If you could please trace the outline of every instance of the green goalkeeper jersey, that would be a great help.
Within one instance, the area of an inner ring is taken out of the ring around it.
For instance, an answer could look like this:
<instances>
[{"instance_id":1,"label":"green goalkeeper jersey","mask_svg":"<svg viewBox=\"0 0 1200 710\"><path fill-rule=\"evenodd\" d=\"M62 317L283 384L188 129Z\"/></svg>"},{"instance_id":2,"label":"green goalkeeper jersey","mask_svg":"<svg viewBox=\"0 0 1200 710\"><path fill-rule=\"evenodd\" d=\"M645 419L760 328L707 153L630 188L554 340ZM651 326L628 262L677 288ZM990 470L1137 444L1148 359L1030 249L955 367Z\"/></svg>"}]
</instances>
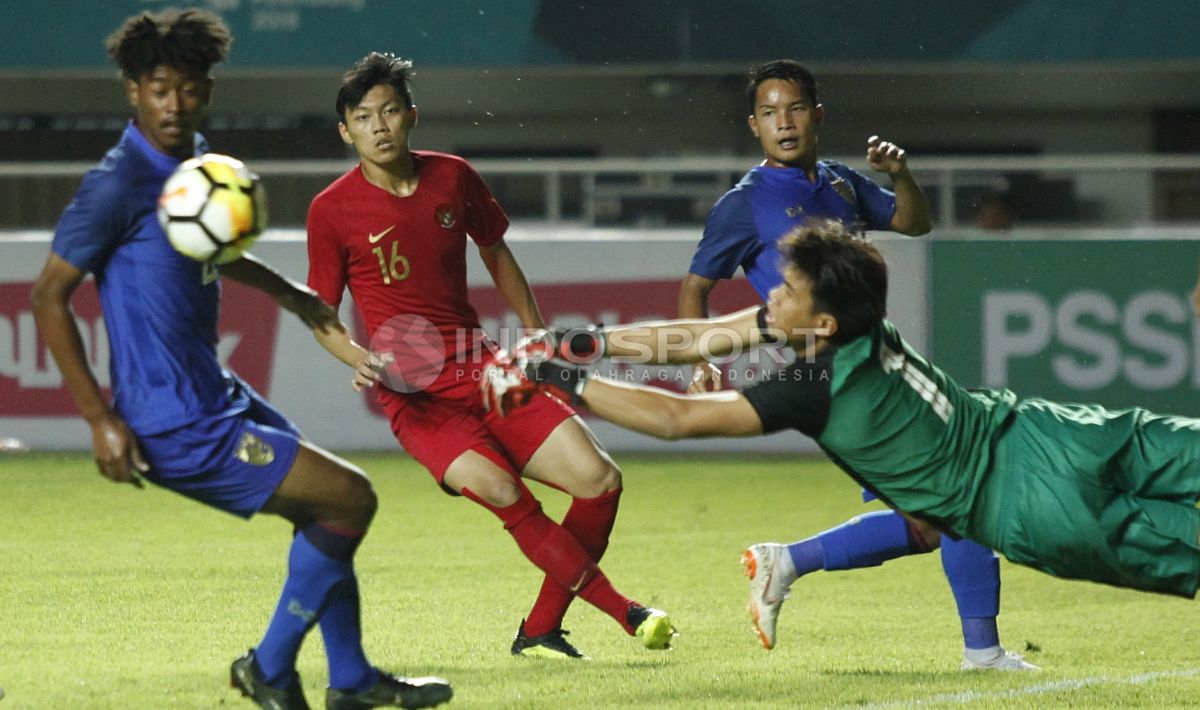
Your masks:
<instances>
[{"instance_id":1,"label":"green goalkeeper jersey","mask_svg":"<svg viewBox=\"0 0 1200 710\"><path fill-rule=\"evenodd\" d=\"M839 347L829 347L814 356L801 358L743 392L761 418L765 433L792 427L813 438L836 464L891 506L961 535L970 535L969 517L989 470L995 444L1017 399L1011 391L966 390L911 348L890 322L884 321L874 331Z\"/></svg>"},{"instance_id":2,"label":"green goalkeeper jersey","mask_svg":"<svg viewBox=\"0 0 1200 710\"><path fill-rule=\"evenodd\" d=\"M1157 415L1141 409L1110 411L1094 405L1060 404L1034 398L1017 401L1012 391L965 390L905 344L892 324L885 322L869 334L796 363L744 392L761 419L766 432L792 427L814 438L837 464L891 506L1002 552L1008 559L1065 578L1076 578L1193 597L1200 577L1200 419Z\"/></svg>"}]
</instances>

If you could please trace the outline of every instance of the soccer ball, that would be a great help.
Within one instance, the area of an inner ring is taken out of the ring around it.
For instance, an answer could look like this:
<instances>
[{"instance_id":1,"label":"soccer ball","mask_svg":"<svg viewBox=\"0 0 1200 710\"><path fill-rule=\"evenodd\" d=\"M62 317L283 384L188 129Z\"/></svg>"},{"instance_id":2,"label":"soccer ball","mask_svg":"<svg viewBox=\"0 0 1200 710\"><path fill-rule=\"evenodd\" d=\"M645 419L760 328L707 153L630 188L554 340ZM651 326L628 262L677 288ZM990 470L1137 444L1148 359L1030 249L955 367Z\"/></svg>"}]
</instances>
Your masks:
<instances>
[{"instance_id":1,"label":"soccer ball","mask_svg":"<svg viewBox=\"0 0 1200 710\"><path fill-rule=\"evenodd\" d=\"M221 264L236 260L251 246L266 225L266 209L265 194L258 177L236 158L209 153L184 161L166 181L158 203L157 214L159 222L173 247L185 256L198 261Z\"/></svg>"}]
</instances>

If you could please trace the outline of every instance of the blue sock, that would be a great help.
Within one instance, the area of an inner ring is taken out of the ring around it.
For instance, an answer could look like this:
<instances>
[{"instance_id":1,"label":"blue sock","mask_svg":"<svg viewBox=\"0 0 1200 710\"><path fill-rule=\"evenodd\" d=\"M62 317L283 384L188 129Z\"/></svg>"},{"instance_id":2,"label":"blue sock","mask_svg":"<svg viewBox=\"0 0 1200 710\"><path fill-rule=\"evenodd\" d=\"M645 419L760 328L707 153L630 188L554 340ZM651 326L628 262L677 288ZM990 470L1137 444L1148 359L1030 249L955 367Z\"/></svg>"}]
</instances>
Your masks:
<instances>
[{"instance_id":1,"label":"blue sock","mask_svg":"<svg viewBox=\"0 0 1200 710\"><path fill-rule=\"evenodd\" d=\"M263 637L255 651L255 658L268 684L278 687L286 687L296 680L295 661L304 637L334 601L342 602L345 597L352 596L357 621L357 588L351 558L361 536L340 536L316 523L309 523L294 536L288 559L288 573L278 605ZM359 634L356 623L351 633ZM368 665L365 673L373 673Z\"/></svg>"},{"instance_id":2,"label":"blue sock","mask_svg":"<svg viewBox=\"0 0 1200 710\"><path fill-rule=\"evenodd\" d=\"M360 597L356 578L352 577L340 583L331 593L331 598L319 622L328 660L330 688L350 690L356 693L367 691L378 679L378 673L366 659L361 640Z\"/></svg>"},{"instance_id":3,"label":"blue sock","mask_svg":"<svg viewBox=\"0 0 1200 710\"><path fill-rule=\"evenodd\" d=\"M819 534L815 539L822 551L822 570L845 570L879 565L888 560L904 556L928 551L916 545L910 537L907 520L894 511L877 511L856 517L837 527ZM810 554L800 556L805 566L811 565L814 556ZM804 541L788 548L810 545L809 541ZM801 571L801 564L796 563L797 571ZM794 564L798 555L793 553Z\"/></svg>"},{"instance_id":4,"label":"blue sock","mask_svg":"<svg viewBox=\"0 0 1200 710\"><path fill-rule=\"evenodd\" d=\"M941 545L943 566L956 602L962 625L965 647L975 649L989 648L1000 645L996 619L998 614L1000 585L999 562L992 550L973 541L965 539L952 540L944 536Z\"/></svg>"},{"instance_id":5,"label":"blue sock","mask_svg":"<svg viewBox=\"0 0 1200 710\"><path fill-rule=\"evenodd\" d=\"M818 537L814 536L787 546L787 550L793 562L797 577L802 576L816 570L825 568L825 555L824 550Z\"/></svg>"}]
</instances>

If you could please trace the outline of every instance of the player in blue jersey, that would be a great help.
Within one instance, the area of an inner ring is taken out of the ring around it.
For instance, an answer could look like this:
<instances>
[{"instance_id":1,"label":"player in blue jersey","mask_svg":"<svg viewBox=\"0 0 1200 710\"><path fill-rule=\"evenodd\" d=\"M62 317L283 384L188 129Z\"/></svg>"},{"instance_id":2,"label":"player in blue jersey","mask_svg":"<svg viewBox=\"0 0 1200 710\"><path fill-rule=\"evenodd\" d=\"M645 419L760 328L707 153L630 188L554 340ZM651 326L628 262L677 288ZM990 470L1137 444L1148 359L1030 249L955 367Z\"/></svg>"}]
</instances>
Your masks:
<instances>
[{"instance_id":1,"label":"player in blue jersey","mask_svg":"<svg viewBox=\"0 0 1200 710\"><path fill-rule=\"evenodd\" d=\"M219 268L194 262L173 251L156 219L156 204L164 182L182 160L205 151L206 143L198 131L212 95L211 66L225 59L231 39L225 24L212 13L194 10L169 10L130 17L106 42L110 57L121 69L134 118L97 168L90 170L57 226L49 258L33 289L36 322L79 409L91 427L95 459L102 475L116 482L140 484L139 476L210 506L246 518L262 511L282 516L294 525L287 575L278 606L260 643L231 666L231 683L265 709L296 710L308 708L295 667L297 652L311 627L320 625L329 663L328 708L429 707L451 698L450 684L439 678L404 679L379 671L368 662L361 647L360 602L352 558L376 511L376 496L360 469L305 440L295 426L234 374L222 368L215 353L221 275L263 290L316 331L342 327L334 310L309 291L250 256ZM89 272L95 276L110 344L113 403L109 404L88 367L82 342L69 305L70 297Z\"/></svg>"},{"instance_id":2,"label":"player in blue jersey","mask_svg":"<svg viewBox=\"0 0 1200 710\"><path fill-rule=\"evenodd\" d=\"M824 120L824 106L818 102L814 75L795 61L777 59L753 70L747 90L749 128L758 139L766 158L715 204L678 296L679 318L707 318L708 295L718 280L731 278L740 267L763 300L781 281L776 240L810 218L833 218L856 230L887 230L915 236L932 229L929 203L908 168L904 150L873 135L868 142L868 166L891 177L890 191L842 163L818 159L818 136ZM936 529L891 510L860 515L842 525L787 546L774 543L754 544L742 554L744 568L751 581L749 610L762 645L769 650L776 644L776 618L794 580L820 569L832 571L874 566L896 557L925 553L940 546L944 569L957 603L964 637L963 669L1033 669L1032 665L1000 646L996 618L999 608L999 567L992 551L974 542L944 539ZM690 389L693 393L720 386L719 371L708 362L697 363ZM875 497L864 491L865 501Z\"/></svg>"},{"instance_id":3,"label":"player in blue jersey","mask_svg":"<svg viewBox=\"0 0 1200 710\"><path fill-rule=\"evenodd\" d=\"M751 169L712 209L678 299L681 318L707 317L707 296L718 280L732 278L740 267L761 296L780 283L775 240L811 217L833 218L861 230L889 230L915 236L927 233L932 228L929 204L908 168L904 150L873 135L868 142L867 160L872 169L889 174L893 190L886 190L848 166L835 161L817 159L818 135L824 120L824 106L817 102L815 78L794 60L768 62L752 72L746 95L751 113L747 120L765 155L763 163Z\"/></svg>"}]
</instances>

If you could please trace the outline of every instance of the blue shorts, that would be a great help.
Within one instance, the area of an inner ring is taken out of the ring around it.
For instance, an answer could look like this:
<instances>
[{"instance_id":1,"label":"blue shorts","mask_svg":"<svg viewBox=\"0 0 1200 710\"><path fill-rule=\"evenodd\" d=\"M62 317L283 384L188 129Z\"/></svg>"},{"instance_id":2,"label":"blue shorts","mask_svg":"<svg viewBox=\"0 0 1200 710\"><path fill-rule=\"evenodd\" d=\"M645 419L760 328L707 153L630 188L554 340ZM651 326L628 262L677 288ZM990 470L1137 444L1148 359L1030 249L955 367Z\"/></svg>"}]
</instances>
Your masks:
<instances>
[{"instance_id":1,"label":"blue shorts","mask_svg":"<svg viewBox=\"0 0 1200 710\"><path fill-rule=\"evenodd\" d=\"M238 382L248 396L250 403L246 411L201 420L188 426L162 433L139 437L139 444L151 468L144 477L154 483L208 505L247 519L261 509L290 470L298 452L302 436L297 428L248 385Z\"/></svg>"}]
</instances>

